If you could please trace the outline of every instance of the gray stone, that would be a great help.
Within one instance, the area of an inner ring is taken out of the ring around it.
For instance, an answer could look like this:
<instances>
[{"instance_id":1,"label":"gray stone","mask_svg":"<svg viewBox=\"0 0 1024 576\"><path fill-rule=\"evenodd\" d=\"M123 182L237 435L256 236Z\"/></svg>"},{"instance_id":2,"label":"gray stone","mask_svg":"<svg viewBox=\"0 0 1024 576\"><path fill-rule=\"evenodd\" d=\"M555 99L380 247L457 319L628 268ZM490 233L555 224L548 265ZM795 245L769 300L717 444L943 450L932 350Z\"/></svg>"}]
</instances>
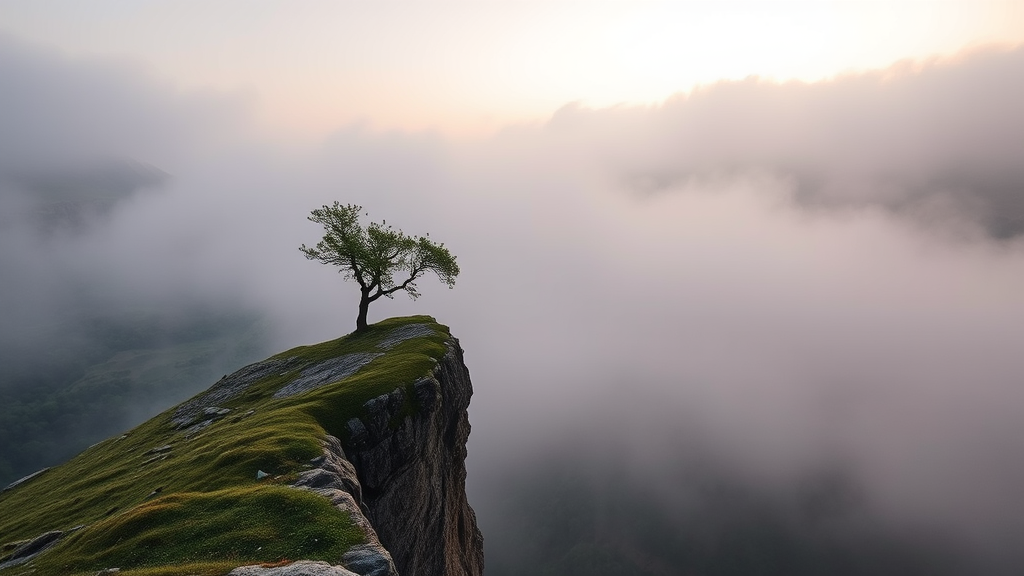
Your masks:
<instances>
[{"instance_id":1,"label":"gray stone","mask_svg":"<svg viewBox=\"0 0 1024 576\"><path fill-rule=\"evenodd\" d=\"M369 412L364 418L366 434L352 435L344 446L346 455L357 471L363 495L362 504L384 548L389 550L399 574L415 576L481 576L483 572L483 539L465 493L465 469L466 443L470 430L467 410L472 393L472 386L458 341L453 338L448 343L448 352L435 366L430 376L416 383L413 388L417 410L393 427L388 425L400 405L401 397L395 393L373 399L364 406Z\"/></svg>"},{"instance_id":2,"label":"gray stone","mask_svg":"<svg viewBox=\"0 0 1024 576\"><path fill-rule=\"evenodd\" d=\"M0 569L16 566L27 562L54 545L63 537L65 533L61 531L53 530L40 535L18 546L6 560L0 564Z\"/></svg>"},{"instance_id":3,"label":"gray stone","mask_svg":"<svg viewBox=\"0 0 1024 576\"><path fill-rule=\"evenodd\" d=\"M273 398L284 398L307 392L325 385L336 382L353 375L370 362L383 354L381 353L352 353L329 359L312 365L302 370L299 376L276 392Z\"/></svg>"},{"instance_id":4,"label":"gray stone","mask_svg":"<svg viewBox=\"0 0 1024 576\"><path fill-rule=\"evenodd\" d=\"M391 348L400 343L413 338L431 336L435 334L434 329L425 324L410 324L398 327L392 330L384 337L379 345L381 349L386 350Z\"/></svg>"},{"instance_id":5,"label":"gray stone","mask_svg":"<svg viewBox=\"0 0 1024 576\"><path fill-rule=\"evenodd\" d=\"M349 434L350 444L357 445L364 445L368 440L369 436L365 426L361 420L357 418L351 418L346 424Z\"/></svg>"},{"instance_id":6,"label":"gray stone","mask_svg":"<svg viewBox=\"0 0 1024 576\"><path fill-rule=\"evenodd\" d=\"M203 420L192 425L185 429L183 433L186 439L190 439L197 435L200 432L214 423L216 421L213 419L206 419L208 420Z\"/></svg>"},{"instance_id":7,"label":"gray stone","mask_svg":"<svg viewBox=\"0 0 1024 576\"><path fill-rule=\"evenodd\" d=\"M363 405L366 413L365 422L373 442L389 433L392 422L402 409L405 402L405 393L400 387L390 393L371 399Z\"/></svg>"},{"instance_id":8,"label":"gray stone","mask_svg":"<svg viewBox=\"0 0 1024 576\"><path fill-rule=\"evenodd\" d=\"M266 567L255 565L238 567L229 572L227 576L360 576L340 566L333 566L327 562L317 561L300 561L285 566L273 567Z\"/></svg>"},{"instance_id":9,"label":"gray stone","mask_svg":"<svg viewBox=\"0 0 1024 576\"><path fill-rule=\"evenodd\" d=\"M193 420L194 423L187 427L183 433L186 439L190 439L196 436L200 432L225 416L231 412L232 409L216 407L206 407L200 413L196 414ZM255 411L251 410L241 416L235 418L234 421L240 420L243 417L249 415Z\"/></svg>"},{"instance_id":10,"label":"gray stone","mask_svg":"<svg viewBox=\"0 0 1024 576\"><path fill-rule=\"evenodd\" d=\"M231 422L238 422L244 418L252 415L256 412L253 408L243 413L235 416L231 420Z\"/></svg>"},{"instance_id":11,"label":"gray stone","mask_svg":"<svg viewBox=\"0 0 1024 576\"><path fill-rule=\"evenodd\" d=\"M284 373L300 364L299 358L277 358L251 364L229 375L224 377L205 392L182 404L177 408L171 418L171 422L174 427L180 429L188 427L202 417L203 412L206 407L218 406L239 395L252 385L266 377Z\"/></svg>"},{"instance_id":12,"label":"gray stone","mask_svg":"<svg viewBox=\"0 0 1024 576\"><path fill-rule=\"evenodd\" d=\"M426 378L415 383L413 389L417 404L421 410L429 412L434 410L437 401L441 396L439 382L433 378Z\"/></svg>"},{"instance_id":13,"label":"gray stone","mask_svg":"<svg viewBox=\"0 0 1024 576\"><path fill-rule=\"evenodd\" d=\"M354 555L345 554L341 562L350 570L362 576L398 576L394 563L389 552L381 544L374 528L366 516L366 511L362 503L362 490L356 470L346 457L341 442L335 437L328 435L323 442L324 452L323 456L313 460L318 462L317 467L300 473L299 478L293 486L314 492L328 499L334 507L347 513L364 534L366 543L350 550Z\"/></svg>"},{"instance_id":14,"label":"gray stone","mask_svg":"<svg viewBox=\"0 0 1024 576\"><path fill-rule=\"evenodd\" d=\"M354 546L342 556L342 563L348 569L362 576L390 576L396 574L393 561L389 554L378 545L362 545Z\"/></svg>"}]
</instances>

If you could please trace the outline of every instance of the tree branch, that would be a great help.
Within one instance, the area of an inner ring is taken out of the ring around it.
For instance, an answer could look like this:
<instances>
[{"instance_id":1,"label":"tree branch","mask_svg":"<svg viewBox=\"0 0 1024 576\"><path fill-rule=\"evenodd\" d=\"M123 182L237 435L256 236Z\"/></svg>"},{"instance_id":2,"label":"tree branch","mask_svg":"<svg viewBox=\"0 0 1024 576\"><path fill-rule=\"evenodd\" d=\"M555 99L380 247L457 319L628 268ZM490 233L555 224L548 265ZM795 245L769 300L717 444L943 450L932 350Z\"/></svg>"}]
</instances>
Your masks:
<instances>
[{"instance_id":1,"label":"tree branch","mask_svg":"<svg viewBox=\"0 0 1024 576\"><path fill-rule=\"evenodd\" d=\"M421 266L413 269L407 279L399 285L398 285L386 290L380 290L378 297L383 295L384 296L392 294L398 291L407 289L410 284L426 271L426 268Z\"/></svg>"}]
</instances>

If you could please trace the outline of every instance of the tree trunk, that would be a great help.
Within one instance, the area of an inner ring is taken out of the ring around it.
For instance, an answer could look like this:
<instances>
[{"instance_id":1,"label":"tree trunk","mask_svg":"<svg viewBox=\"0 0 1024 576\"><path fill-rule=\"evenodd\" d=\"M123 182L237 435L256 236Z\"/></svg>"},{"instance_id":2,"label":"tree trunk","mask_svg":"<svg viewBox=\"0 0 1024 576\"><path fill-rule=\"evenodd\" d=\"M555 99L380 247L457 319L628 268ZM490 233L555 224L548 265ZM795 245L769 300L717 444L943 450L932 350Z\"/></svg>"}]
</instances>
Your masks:
<instances>
[{"instance_id":1,"label":"tree trunk","mask_svg":"<svg viewBox=\"0 0 1024 576\"><path fill-rule=\"evenodd\" d=\"M362 331L366 329L368 325L367 322L367 315L370 302L369 295L369 291L363 291L361 294L361 298L359 304L359 309L356 324L356 331Z\"/></svg>"}]
</instances>

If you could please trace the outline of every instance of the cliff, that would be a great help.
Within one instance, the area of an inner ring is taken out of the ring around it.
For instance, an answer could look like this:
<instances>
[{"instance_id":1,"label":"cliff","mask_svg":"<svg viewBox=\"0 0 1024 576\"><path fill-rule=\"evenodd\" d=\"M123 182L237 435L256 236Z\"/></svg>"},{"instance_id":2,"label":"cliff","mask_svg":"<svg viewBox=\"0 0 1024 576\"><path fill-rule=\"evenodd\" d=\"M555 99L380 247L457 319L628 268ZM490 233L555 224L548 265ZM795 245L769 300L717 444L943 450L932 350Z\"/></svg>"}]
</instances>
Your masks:
<instances>
[{"instance_id":1,"label":"cliff","mask_svg":"<svg viewBox=\"0 0 1024 576\"><path fill-rule=\"evenodd\" d=\"M325 343L293 349L225 376L208 390L127 433L95 445L67 463L16 482L0 494L0 574L93 574L117 568L119 574L270 576L318 574L377 576L481 576L483 569L482 538L465 494L465 444L470 430L467 411L473 389L458 340L429 317L389 319L363 332Z\"/></svg>"},{"instance_id":2,"label":"cliff","mask_svg":"<svg viewBox=\"0 0 1024 576\"><path fill-rule=\"evenodd\" d=\"M465 492L466 467L466 444L470 430L467 413L472 387L459 343L453 339L448 353L443 356L430 377L418 381L413 387L413 402L418 408L414 416L399 417L405 400L402 388L370 401L367 422L354 418L348 422L349 441L344 450L357 471L369 517L385 547L390 551L401 574L420 575L470 576L483 574L483 553L482 538ZM396 421L402 422L393 429L389 424Z\"/></svg>"}]
</instances>

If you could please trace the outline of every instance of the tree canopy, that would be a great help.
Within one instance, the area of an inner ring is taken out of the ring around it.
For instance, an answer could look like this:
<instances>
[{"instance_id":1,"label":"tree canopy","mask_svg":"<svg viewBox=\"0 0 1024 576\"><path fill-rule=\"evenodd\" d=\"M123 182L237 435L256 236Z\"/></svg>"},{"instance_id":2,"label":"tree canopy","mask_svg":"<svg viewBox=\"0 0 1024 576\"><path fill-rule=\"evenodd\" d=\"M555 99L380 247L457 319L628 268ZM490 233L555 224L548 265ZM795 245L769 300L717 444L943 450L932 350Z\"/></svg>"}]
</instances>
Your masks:
<instances>
[{"instance_id":1,"label":"tree canopy","mask_svg":"<svg viewBox=\"0 0 1024 576\"><path fill-rule=\"evenodd\" d=\"M460 270L455 258L442 244L431 241L428 236L408 236L385 223L370 222L365 228L358 223L363 207L353 204L342 205L337 201L332 205L312 210L308 219L323 226L326 233L316 247L307 247L304 243L300 248L307 258L339 267L346 280L356 280L361 294L357 319L357 331L367 328L367 313L369 304L383 296L393 298L396 292L405 291L413 299L420 297L416 282L426 272L434 272L443 283L452 289Z\"/></svg>"}]
</instances>

